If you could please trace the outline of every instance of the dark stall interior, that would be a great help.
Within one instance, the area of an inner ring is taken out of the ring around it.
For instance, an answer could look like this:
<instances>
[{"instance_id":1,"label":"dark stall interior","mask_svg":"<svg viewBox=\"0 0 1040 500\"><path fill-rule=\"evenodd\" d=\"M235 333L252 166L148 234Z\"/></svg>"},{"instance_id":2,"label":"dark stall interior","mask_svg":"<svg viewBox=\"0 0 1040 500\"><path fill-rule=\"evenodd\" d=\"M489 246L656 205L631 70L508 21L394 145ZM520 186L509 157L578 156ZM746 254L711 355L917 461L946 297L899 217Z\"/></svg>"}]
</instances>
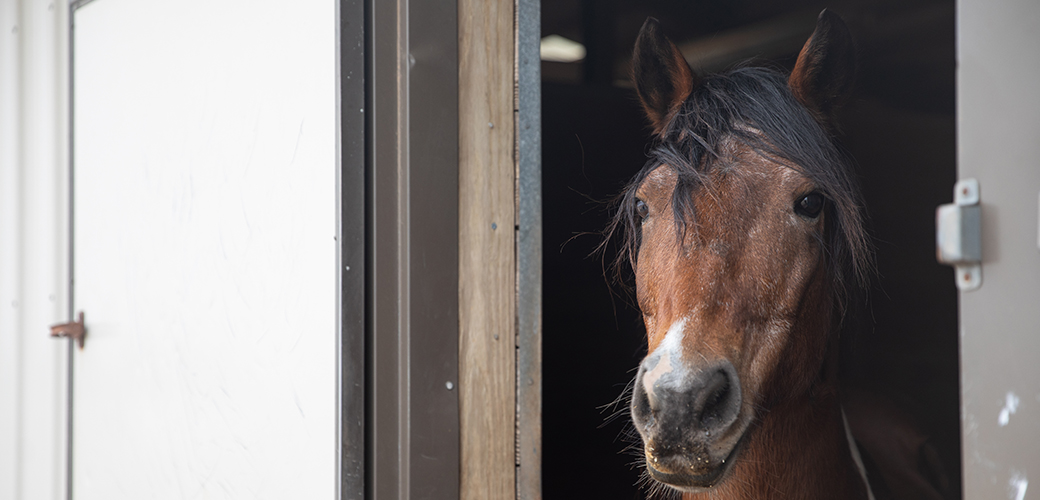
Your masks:
<instances>
[{"instance_id":1,"label":"dark stall interior","mask_svg":"<svg viewBox=\"0 0 1040 500\"><path fill-rule=\"evenodd\" d=\"M845 18L857 45L859 67L854 94L842 111L840 143L852 155L865 197L876 249L877 272L858 335L843 352L842 376L847 385L865 389L912 421L927 439L926 468L934 473L930 479L941 498L960 498L960 451L957 322L957 297L951 270L936 263L934 253L934 209L950 200L956 173L955 114L955 3L946 0L812 1L594 0L558 0L542 4L542 36L557 35L585 46L584 58L570 62L543 61L544 358L543 465L544 496L547 500L580 498L647 499L648 489L640 487L640 450L622 395L645 351L643 327L630 290L605 278L605 265L615 256L596 253L614 196L644 163L650 134L628 77L630 52L638 30L648 15L658 18L698 73L721 71L747 59L790 70L819 13L825 6Z\"/></svg>"}]
</instances>

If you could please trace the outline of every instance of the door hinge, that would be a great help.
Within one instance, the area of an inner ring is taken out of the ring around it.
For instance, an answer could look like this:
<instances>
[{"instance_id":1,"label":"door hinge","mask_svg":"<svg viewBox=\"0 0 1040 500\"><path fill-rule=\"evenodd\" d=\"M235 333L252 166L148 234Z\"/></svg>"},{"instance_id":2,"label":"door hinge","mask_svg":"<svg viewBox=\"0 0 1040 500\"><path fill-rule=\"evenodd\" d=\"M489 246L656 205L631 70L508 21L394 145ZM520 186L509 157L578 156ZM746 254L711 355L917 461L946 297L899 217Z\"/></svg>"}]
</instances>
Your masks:
<instances>
[{"instance_id":1,"label":"door hinge","mask_svg":"<svg viewBox=\"0 0 1040 500\"><path fill-rule=\"evenodd\" d=\"M939 206L936 211L936 247L937 259L940 263L955 266L955 281L958 289L962 291L972 291L978 289L982 283L980 186L976 179L964 179L957 182L954 189L954 203Z\"/></svg>"},{"instance_id":2,"label":"door hinge","mask_svg":"<svg viewBox=\"0 0 1040 500\"><path fill-rule=\"evenodd\" d=\"M86 328L84 322L84 313L81 311L78 315L78 320L73 322L65 323L51 326L51 337L66 337L76 340L79 348L83 350L86 333Z\"/></svg>"}]
</instances>

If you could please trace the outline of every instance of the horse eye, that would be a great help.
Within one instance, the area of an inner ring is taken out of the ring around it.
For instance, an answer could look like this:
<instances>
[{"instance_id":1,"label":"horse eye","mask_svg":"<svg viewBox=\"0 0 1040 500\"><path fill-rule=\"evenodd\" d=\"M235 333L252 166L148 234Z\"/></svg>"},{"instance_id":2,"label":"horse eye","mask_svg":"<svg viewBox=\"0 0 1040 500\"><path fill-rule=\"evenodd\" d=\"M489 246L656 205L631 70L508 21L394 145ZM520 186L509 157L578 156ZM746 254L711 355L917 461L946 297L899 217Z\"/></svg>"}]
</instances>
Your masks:
<instances>
[{"instance_id":1,"label":"horse eye","mask_svg":"<svg viewBox=\"0 0 1040 500\"><path fill-rule=\"evenodd\" d=\"M649 210L647 204L642 200L637 200L635 206L636 213L640 219L644 219L648 216Z\"/></svg>"},{"instance_id":2,"label":"horse eye","mask_svg":"<svg viewBox=\"0 0 1040 500\"><path fill-rule=\"evenodd\" d=\"M818 217L824 207L825 199L820 193L815 192L804 196L796 202L794 209L799 214L810 218L814 218Z\"/></svg>"}]
</instances>

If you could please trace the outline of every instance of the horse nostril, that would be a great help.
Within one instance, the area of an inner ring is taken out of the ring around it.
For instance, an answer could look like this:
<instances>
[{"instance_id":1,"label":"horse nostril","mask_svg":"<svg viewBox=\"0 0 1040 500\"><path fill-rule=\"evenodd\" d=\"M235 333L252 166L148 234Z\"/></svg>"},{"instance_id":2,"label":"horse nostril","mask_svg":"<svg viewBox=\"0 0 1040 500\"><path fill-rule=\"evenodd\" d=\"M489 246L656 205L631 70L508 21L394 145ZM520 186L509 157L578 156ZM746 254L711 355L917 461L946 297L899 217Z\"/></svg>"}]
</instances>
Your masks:
<instances>
[{"instance_id":1,"label":"horse nostril","mask_svg":"<svg viewBox=\"0 0 1040 500\"><path fill-rule=\"evenodd\" d=\"M709 428L722 419L722 414L725 410L725 404L728 400L730 389L728 380L722 372L715 372L711 377L709 384L706 388L699 414L699 419L703 427Z\"/></svg>"},{"instance_id":2,"label":"horse nostril","mask_svg":"<svg viewBox=\"0 0 1040 500\"><path fill-rule=\"evenodd\" d=\"M706 431L726 428L736 419L739 413L741 403L739 381L734 370L728 362L717 369L707 372L701 380L703 384L700 389L693 394L693 410L691 416L698 427Z\"/></svg>"}]
</instances>

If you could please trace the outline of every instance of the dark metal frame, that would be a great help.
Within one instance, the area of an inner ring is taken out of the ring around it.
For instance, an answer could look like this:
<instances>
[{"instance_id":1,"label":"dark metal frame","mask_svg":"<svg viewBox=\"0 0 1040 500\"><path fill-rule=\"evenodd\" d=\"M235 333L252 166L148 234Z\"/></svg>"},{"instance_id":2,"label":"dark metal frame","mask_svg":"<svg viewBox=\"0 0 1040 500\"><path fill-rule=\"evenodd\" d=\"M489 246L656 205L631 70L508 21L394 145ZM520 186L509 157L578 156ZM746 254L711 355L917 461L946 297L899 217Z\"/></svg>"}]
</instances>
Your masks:
<instances>
[{"instance_id":1,"label":"dark metal frame","mask_svg":"<svg viewBox=\"0 0 1040 500\"><path fill-rule=\"evenodd\" d=\"M517 256L517 416L518 422L516 491L518 500L541 499L542 381L541 371L542 361L542 241L541 150L540 0L516 0L517 30L516 48L517 66L517 109L518 215L516 248Z\"/></svg>"},{"instance_id":2,"label":"dark metal frame","mask_svg":"<svg viewBox=\"0 0 1040 500\"><path fill-rule=\"evenodd\" d=\"M366 13L366 133L368 178L366 196L367 276L366 441L366 498L458 498L459 488L458 338L458 90L457 6L455 2L371 2Z\"/></svg>"},{"instance_id":3,"label":"dark metal frame","mask_svg":"<svg viewBox=\"0 0 1040 500\"><path fill-rule=\"evenodd\" d=\"M338 4L337 46L338 156L340 167L337 173L338 233L338 282L339 298L337 368L339 372L337 391L339 413L337 435L339 445L337 499L362 499L365 495L365 446L366 288L367 261L366 256L366 180L368 175L366 152L366 34L365 19L367 0L341 0Z\"/></svg>"}]
</instances>

